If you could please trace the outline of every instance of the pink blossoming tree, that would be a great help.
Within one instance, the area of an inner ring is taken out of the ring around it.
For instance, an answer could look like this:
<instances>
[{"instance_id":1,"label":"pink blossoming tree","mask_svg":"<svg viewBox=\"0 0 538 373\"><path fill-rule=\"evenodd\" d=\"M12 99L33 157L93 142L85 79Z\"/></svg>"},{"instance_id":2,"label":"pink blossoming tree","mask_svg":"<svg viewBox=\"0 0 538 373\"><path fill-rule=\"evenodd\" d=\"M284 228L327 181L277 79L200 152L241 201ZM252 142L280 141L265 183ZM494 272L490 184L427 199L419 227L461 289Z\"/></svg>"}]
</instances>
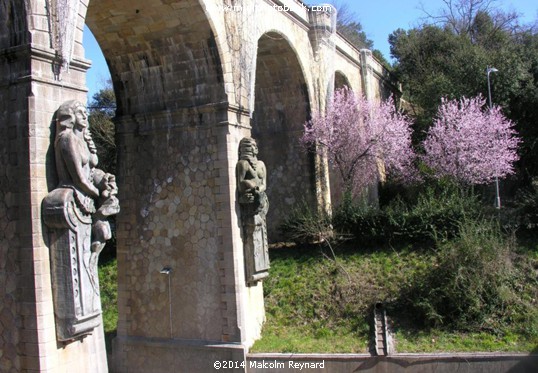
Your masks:
<instances>
[{"instance_id":1,"label":"pink blossoming tree","mask_svg":"<svg viewBox=\"0 0 538 373\"><path fill-rule=\"evenodd\" d=\"M422 158L426 165L432 169L436 177L450 176L464 184L482 184L490 182L496 177L501 178L514 172L513 165L518 159L517 148L520 141L513 127L513 123L502 114L499 107L488 108L484 109L486 101L483 97L479 96L474 98L463 98L459 100L449 100L443 99L434 122L423 144L425 153Z\"/></svg>"},{"instance_id":2,"label":"pink blossoming tree","mask_svg":"<svg viewBox=\"0 0 538 373\"><path fill-rule=\"evenodd\" d=\"M305 132L301 139L302 143L306 145L318 144L315 148L319 154L327 153L330 162L338 171L342 179L346 193L358 193L364 186L378 181L379 165L383 165L387 174L406 181L413 173L412 168L415 155L411 147L411 120L396 110L392 100L381 102L368 101L364 97L355 95L347 87L335 91L333 98L324 114L315 113L312 119L304 124Z\"/></svg>"}]
</instances>

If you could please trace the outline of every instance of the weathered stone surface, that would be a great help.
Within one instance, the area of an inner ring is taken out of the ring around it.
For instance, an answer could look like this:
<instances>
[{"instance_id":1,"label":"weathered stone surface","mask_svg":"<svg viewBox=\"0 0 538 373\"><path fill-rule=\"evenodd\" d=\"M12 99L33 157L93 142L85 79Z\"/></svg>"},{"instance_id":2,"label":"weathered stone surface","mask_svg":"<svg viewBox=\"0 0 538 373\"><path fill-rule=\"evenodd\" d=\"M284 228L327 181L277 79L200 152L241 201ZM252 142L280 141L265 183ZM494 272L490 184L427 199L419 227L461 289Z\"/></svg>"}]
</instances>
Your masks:
<instances>
[{"instance_id":1,"label":"weathered stone surface","mask_svg":"<svg viewBox=\"0 0 538 373\"><path fill-rule=\"evenodd\" d=\"M69 341L92 333L95 327L99 325L101 309L97 268L98 257L107 242L112 236L107 217L117 214L120 210L117 195L118 191L114 175L108 174L97 168L98 160L96 147L89 131L86 109L79 101L71 100L62 104L56 113L56 134L54 144L56 171L59 180L58 187L49 193L43 201L43 221L49 228L51 256L52 280L57 336L59 341Z\"/></svg>"},{"instance_id":2,"label":"weathered stone surface","mask_svg":"<svg viewBox=\"0 0 538 373\"><path fill-rule=\"evenodd\" d=\"M253 284L268 276L269 264L269 258L266 217L269 209L269 202L266 194L267 176L267 171L264 163L257 159L258 149L255 139L250 138L243 138L239 145L239 159L236 166L236 174L238 193L238 198L241 208L242 233L245 257L246 278L247 284Z\"/></svg>"},{"instance_id":3,"label":"weathered stone surface","mask_svg":"<svg viewBox=\"0 0 538 373\"><path fill-rule=\"evenodd\" d=\"M329 190L318 181L325 168L297 145L302 126L313 110L323 110L333 82L332 71L340 71L355 92L370 91L376 98L379 86L391 86L386 73L372 57L353 48L341 37L332 51L313 29L312 16L295 0L283 0L289 11L278 12L270 1L247 0L235 1L242 11L224 11L220 0L152 1L114 0L79 0L76 18L69 20L74 39L69 71L56 72L59 51L58 16L50 18L50 4L58 5L64 0L4 0L0 14L0 162L0 192L4 197L0 204L0 334L0 370L8 372L23 371L106 371L102 328L98 327L92 335L64 346L56 342L50 259L40 202L58 183L49 169L54 163L54 128L50 126L56 110L67 98L85 100L85 72L89 66L83 55L82 32L85 23L93 30L109 65L117 98L118 180L123 209L117 220L119 313L117 360L119 371L137 371L127 356L136 356L136 364L148 364L159 356L173 356L174 347L166 352L151 343L154 338L182 338L236 343L247 349L259 335L264 318L262 282L246 286L245 262L235 170L239 140L252 135L260 141L260 157L271 171L266 191L272 206L268 214L268 239L276 241L275 229L288 209L303 198L313 207L326 206ZM169 278L159 272L166 266L173 268ZM126 342L139 337L137 345Z\"/></svg>"},{"instance_id":4,"label":"weathered stone surface","mask_svg":"<svg viewBox=\"0 0 538 373\"><path fill-rule=\"evenodd\" d=\"M354 372L358 371L368 373L374 372L379 373L450 373L454 372L477 373L502 372L519 373L530 373L538 370L538 355L515 354L505 353L464 353L396 354L388 356L374 356L363 354L268 354L249 354L247 358L249 368L248 372L257 373L267 372L276 373L292 373L300 369L315 373L332 372Z\"/></svg>"}]
</instances>

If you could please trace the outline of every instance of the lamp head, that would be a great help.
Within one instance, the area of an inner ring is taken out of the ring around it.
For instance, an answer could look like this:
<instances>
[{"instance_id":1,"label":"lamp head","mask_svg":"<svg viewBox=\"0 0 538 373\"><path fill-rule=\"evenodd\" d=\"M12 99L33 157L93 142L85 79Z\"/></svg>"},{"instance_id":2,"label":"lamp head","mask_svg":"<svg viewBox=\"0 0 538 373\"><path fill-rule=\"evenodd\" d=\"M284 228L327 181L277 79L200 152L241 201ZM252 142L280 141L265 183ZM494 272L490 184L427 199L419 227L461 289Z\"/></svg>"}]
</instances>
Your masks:
<instances>
[{"instance_id":1,"label":"lamp head","mask_svg":"<svg viewBox=\"0 0 538 373\"><path fill-rule=\"evenodd\" d=\"M163 267L160 271L161 274L164 274L169 275L172 270L170 267Z\"/></svg>"},{"instance_id":2,"label":"lamp head","mask_svg":"<svg viewBox=\"0 0 538 373\"><path fill-rule=\"evenodd\" d=\"M493 67L487 67L487 72L488 74L492 72L498 72L499 70Z\"/></svg>"}]
</instances>

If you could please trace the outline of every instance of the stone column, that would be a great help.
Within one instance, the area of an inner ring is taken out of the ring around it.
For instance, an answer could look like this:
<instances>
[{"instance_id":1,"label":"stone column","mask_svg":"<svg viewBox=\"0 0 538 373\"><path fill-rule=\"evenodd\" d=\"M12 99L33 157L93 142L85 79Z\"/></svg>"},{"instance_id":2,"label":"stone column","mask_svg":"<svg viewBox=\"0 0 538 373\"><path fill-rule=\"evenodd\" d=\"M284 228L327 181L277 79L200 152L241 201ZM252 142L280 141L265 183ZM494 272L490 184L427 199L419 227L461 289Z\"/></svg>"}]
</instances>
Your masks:
<instances>
[{"instance_id":1,"label":"stone column","mask_svg":"<svg viewBox=\"0 0 538 373\"><path fill-rule=\"evenodd\" d=\"M71 61L69 72L62 73L60 81L56 68L57 56L54 50L42 45L25 44L3 49L0 58L0 95L0 143L3 168L1 191L6 198L0 209L2 223L0 279L7 281L6 286L1 286L3 294L1 308L5 354L0 358L2 371L55 372L68 367L79 372L107 372L107 365L102 326L84 339L63 343L57 341L55 327L48 235L42 221L41 203L43 199L55 185L54 161L51 144L54 128L52 121L56 110L64 100L71 99L86 100L85 74L90 65L88 61L77 59Z\"/></svg>"},{"instance_id":2,"label":"stone column","mask_svg":"<svg viewBox=\"0 0 538 373\"><path fill-rule=\"evenodd\" d=\"M365 98L369 100L381 99L376 94L375 83L378 81L374 75L374 69L372 65L373 59L372 51L368 49L360 49L360 67L362 82L362 88ZM381 160L377 160L378 175L378 179L369 184L365 193L368 203L376 206L379 202L379 194L378 181L383 181L385 176L385 171L384 162Z\"/></svg>"},{"instance_id":3,"label":"stone column","mask_svg":"<svg viewBox=\"0 0 538 373\"><path fill-rule=\"evenodd\" d=\"M244 268L243 247L238 219L239 207L236 198L235 166L238 158L239 140L250 133L248 114L223 102L173 111L147 113L119 118L117 125L119 154L118 175L119 198L122 202L122 212L117 218L119 320L117 337L114 342L113 352L117 372L147 371L156 372L186 371L193 372L210 372L216 360L243 361L247 349L259 335L264 316L262 284L247 286Z\"/></svg>"},{"instance_id":4,"label":"stone column","mask_svg":"<svg viewBox=\"0 0 538 373\"><path fill-rule=\"evenodd\" d=\"M82 340L76 340L65 343L59 342L56 336L48 234L42 220L42 200L57 183L51 144L54 138L52 121L56 110L65 100L74 99L86 102L85 74L91 63L83 58L84 52L81 45L82 28L85 0L79 2L78 12L72 16L70 53L64 53L64 61L69 63L69 70L62 70L56 43L59 29L47 6L53 3L40 0L23 1L3 1L0 14L0 144L0 193L3 197L0 206L0 352L0 372L54 372L70 370L80 372L107 372L107 366L103 332L100 327ZM60 1L54 1L55 8Z\"/></svg>"},{"instance_id":5,"label":"stone column","mask_svg":"<svg viewBox=\"0 0 538 373\"><path fill-rule=\"evenodd\" d=\"M373 86L374 82L373 69L371 65L371 61L373 57L371 50L367 49L360 49L360 63L362 83L362 88L364 96L369 100L374 99L375 97L375 91Z\"/></svg>"},{"instance_id":6,"label":"stone column","mask_svg":"<svg viewBox=\"0 0 538 373\"><path fill-rule=\"evenodd\" d=\"M323 4L329 7L324 11L309 12L311 27L309 31L309 37L312 45L317 66L319 70L318 75L317 87L318 93L318 110L324 113L328 102L332 97L334 92L334 69L336 26L336 8L328 4ZM315 156L316 188L317 206L318 212L330 215L332 211L330 185L329 168L327 155L321 155L317 152Z\"/></svg>"}]
</instances>

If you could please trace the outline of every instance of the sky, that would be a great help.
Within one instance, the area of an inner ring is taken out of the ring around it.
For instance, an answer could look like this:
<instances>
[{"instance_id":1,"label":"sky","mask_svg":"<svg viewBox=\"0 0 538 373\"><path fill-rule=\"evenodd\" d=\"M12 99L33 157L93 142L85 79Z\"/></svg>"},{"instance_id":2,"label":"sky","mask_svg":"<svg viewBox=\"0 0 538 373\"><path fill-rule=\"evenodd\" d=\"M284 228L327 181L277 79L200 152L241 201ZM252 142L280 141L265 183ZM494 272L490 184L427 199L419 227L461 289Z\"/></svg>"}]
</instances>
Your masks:
<instances>
[{"instance_id":1,"label":"sky","mask_svg":"<svg viewBox=\"0 0 538 373\"><path fill-rule=\"evenodd\" d=\"M406 30L421 25L421 19L426 16L421 7L427 11L437 15L444 5L443 0L337 0L336 3L346 4L348 8L362 25L367 37L373 41L375 49L379 49L390 62L390 50L388 42L388 36L399 27ZM104 87L110 76L107 65L98 45L89 29L85 27L83 41L86 53L86 58L92 60L92 66L88 72L87 83L89 89L88 100L92 97L95 92ZM521 23L531 23L538 20L538 0L496 0L497 6L506 11L514 11L521 15ZM306 4L313 5L332 1L303 0Z\"/></svg>"}]
</instances>

